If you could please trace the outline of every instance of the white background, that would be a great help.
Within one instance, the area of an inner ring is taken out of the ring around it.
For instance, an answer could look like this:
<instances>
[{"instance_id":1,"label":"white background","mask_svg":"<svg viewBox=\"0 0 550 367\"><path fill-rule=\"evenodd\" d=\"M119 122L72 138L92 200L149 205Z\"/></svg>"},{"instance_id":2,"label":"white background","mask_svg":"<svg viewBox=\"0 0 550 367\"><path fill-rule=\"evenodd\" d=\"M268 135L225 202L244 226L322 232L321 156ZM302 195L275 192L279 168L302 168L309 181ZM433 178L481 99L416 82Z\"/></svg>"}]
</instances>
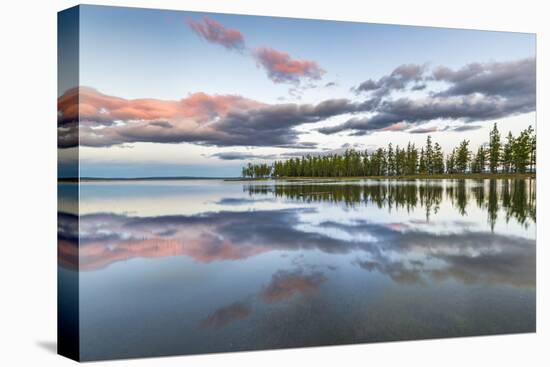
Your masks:
<instances>
[{"instance_id":1,"label":"white background","mask_svg":"<svg viewBox=\"0 0 550 367\"><path fill-rule=\"evenodd\" d=\"M0 13L0 94L0 186L0 230L0 366L20 366L69 365L75 363L55 354L56 322L56 12L78 3L63 0L19 1L3 1ZM529 32L537 32L537 129L539 141L537 247L537 333L517 336L485 337L286 350L93 363L99 366L151 366L256 366L303 365L332 366L336 365L507 366L548 366L550 362L550 303L549 299L550 259L548 248L548 193L544 191L548 184L549 130L546 126L548 111L548 73L550 40L548 10L543 8L546 1L517 0L512 2L480 0L401 0L357 1L346 0L318 1L278 0L219 0L135 1L93 1L97 4L119 5L296 17Z\"/></svg>"}]
</instances>

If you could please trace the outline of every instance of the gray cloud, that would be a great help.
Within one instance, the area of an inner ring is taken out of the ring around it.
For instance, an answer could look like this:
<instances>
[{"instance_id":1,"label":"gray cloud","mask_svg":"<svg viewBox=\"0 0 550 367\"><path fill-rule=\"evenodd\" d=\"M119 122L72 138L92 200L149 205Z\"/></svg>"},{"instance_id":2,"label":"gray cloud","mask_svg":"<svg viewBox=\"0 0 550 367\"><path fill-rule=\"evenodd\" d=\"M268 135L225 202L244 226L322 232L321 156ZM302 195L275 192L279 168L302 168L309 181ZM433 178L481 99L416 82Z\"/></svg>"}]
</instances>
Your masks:
<instances>
[{"instance_id":1,"label":"gray cloud","mask_svg":"<svg viewBox=\"0 0 550 367\"><path fill-rule=\"evenodd\" d=\"M362 102L353 102L348 99L329 99L316 104L301 104L291 103L270 105L235 95L208 95L204 93L196 93L177 101L147 99L131 100L105 95L91 88L81 88L70 92L80 94L81 105L86 107L86 113L81 114L79 126L72 128L66 122L70 105L61 103L58 145L63 148L73 146L79 141L80 145L99 147L138 142L177 143L188 142L205 145L228 146L260 146L295 147L299 149L310 149L316 145L311 142L298 142L298 132L293 128L304 123L314 123L337 115L369 111L377 104L378 100L369 100ZM62 101L68 98L62 95Z\"/></svg>"},{"instance_id":2,"label":"gray cloud","mask_svg":"<svg viewBox=\"0 0 550 367\"><path fill-rule=\"evenodd\" d=\"M314 142L301 142L292 144L287 144L276 146L282 148L302 149L309 149L314 148L318 146L318 143Z\"/></svg>"},{"instance_id":3,"label":"gray cloud","mask_svg":"<svg viewBox=\"0 0 550 367\"><path fill-rule=\"evenodd\" d=\"M228 29L218 22L208 17L204 17L200 20L187 19L187 23L192 30L201 38L211 43L218 44L229 50L235 50L242 51L245 47L245 42L243 34L236 29Z\"/></svg>"},{"instance_id":4,"label":"gray cloud","mask_svg":"<svg viewBox=\"0 0 550 367\"><path fill-rule=\"evenodd\" d=\"M277 154L268 154L264 155L242 152L221 152L210 155L210 157L215 157L224 160L240 160L261 159L273 159L277 158Z\"/></svg>"},{"instance_id":5,"label":"gray cloud","mask_svg":"<svg viewBox=\"0 0 550 367\"><path fill-rule=\"evenodd\" d=\"M415 134L421 134L432 133L440 130L436 127L419 127L408 131L408 133Z\"/></svg>"},{"instance_id":6,"label":"gray cloud","mask_svg":"<svg viewBox=\"0 0 550 367\"><path fill-rule=\"evenodd\" d=\"M512 97L524 97L528 96L533 99L535 94L536 74L536 66L534 57L511 62L473 63L455 71L445 67L440 67L434 70L433 75L434 80L447 82L452 85L446 90L437 95L446 96L469 95L474 93L478 93L489 96Z\"/></svg>"},{"instance_id":7,"label":"gray cloud","mask_svg":"<svg viewBox=\"0 0 550 367\"><path fill-rule=\"evenodd\" d=\"M354 135L361 135L380 130L402 131L430 121L445 119L466 123L497 119L535 111L535 58L502 63L471 64L456 70L440 67L428 73L423 65L403 65L397 68L389 75L381 78L377 81L368 80L355 89L371 95L365 101L357 102L342 98L329 99L316 104L283 103L270 105L235 95L208 95L204 93L196 93L177 101L147 99L131 100L105 95L93 89L82 87L60 97L58 146L64 148L78 145L100 147L139 142L172 143L188 142L205 145L226 146L270 146L303 149L311 149L315 143L301 143L296 127L303 124L319 122L335 116L368 112L368 116L353 116L339 125L319 129L320 133L331 134L349 130ZM445 83L446 89L424 97L391 99L391 93L408 88L419 89L434 81ZM71 112L75 95L79 95L79 101L84 109L80 116L79 126L75 126L75 116ZM461 127L453 131L465 131L472 128ZM412 129L413 133L423 131Z\"/></svg>"},{"instance_id":8,"label":"gray cloud","mask_svg":"<svg viewBox=\"0 0 550 367\"><path fill-rule=\"evenodd\" d=\"M461 125L463 126L453 127L455 128L445 129L448 131L460 132L467 131L471 131L476 130L482 128L482 126L478 125Z\"/></svg>"},{"instance_id":9,"label":"gray cloud","mask_svg":"<svg viewBox=\"0 0 550 367\"><path fill-rule=\"evenodd\" d=\"M378 80L369 79L363 82L357 87L353 89L356 93L369 92L378 97L382 97L386 96L392 92L398 90L404 90L412 83L422 81L426 67L426 65L404 64L393 70L391 74L382 77ZM412 88L422 89L422 84L417 84Z\"/></svg>"},{"instance_id":10,"label":"gray cloud","mask_svg":"<svg viewBox=\"0 0 550 367\"><path fill-rule=\"evenodd\" d=\"M355 117L337 126L320 129L321 133L330 134L346 130L355 130L363 133L383 129L398 123L420 124L439 119L459 120L465 122L482 121L496 119L534 111L536 102L535 93L535 62L534 57L512 62L477 64L471 64L455 71L445 67L436 68L430 76L421 77L417 69L410 67L404 67L400 78L394 77L395 71L376 82L370 80L360 85L356 90L369 91L380 97L387 97L394 91L402 90L413 80L419 83L434 81L447 83L447 89L427 97L415 98L384 99L372 110L373 114L367 117Z\"/></svg>"}]
</instances>

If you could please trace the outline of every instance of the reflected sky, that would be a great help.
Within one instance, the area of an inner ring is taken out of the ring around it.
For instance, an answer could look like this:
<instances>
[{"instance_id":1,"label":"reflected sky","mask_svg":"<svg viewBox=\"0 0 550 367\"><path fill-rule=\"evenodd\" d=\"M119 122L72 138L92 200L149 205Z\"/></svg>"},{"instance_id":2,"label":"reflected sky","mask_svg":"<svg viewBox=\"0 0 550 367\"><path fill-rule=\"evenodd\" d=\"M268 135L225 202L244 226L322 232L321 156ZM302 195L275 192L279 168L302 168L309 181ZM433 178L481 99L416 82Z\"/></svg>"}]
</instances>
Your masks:
<instances>
[{"instance_id":1,"label":"reflected sky","mask_svg":"<svg viewBox=\"0 0 550 367\"><path fill-rule=\"evenodd\" d=\"M527 332L535 329L535 180L438 181L414 181L292 182L278 183L267 181L252 183L186 180L170 182L84 182L80 192L80 250L77 257L74 239L78 222L75 214L59 213L60 264L68 270L80 269L81 328L84 359L155 355L181 354L425 338Z\"/></svg>"}]
</instances>

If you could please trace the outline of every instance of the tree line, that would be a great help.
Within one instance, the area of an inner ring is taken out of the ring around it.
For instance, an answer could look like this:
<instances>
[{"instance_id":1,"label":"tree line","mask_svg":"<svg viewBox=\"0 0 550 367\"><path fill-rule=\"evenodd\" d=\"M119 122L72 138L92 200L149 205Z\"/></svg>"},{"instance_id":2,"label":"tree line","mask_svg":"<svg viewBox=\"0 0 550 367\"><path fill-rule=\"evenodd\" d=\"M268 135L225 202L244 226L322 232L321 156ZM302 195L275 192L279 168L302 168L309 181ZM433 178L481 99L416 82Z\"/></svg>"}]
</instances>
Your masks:
<instances>
[{"instance_id":1,"label":"tree line","mask_svg":"<svg viewBox=\"0 0 550 367\"><path fill-rule=\"evenodd\" d=\"M300 158L293 158L286 160L278 160L270 164L265 163L257 164L248 163L242 170L242 177L253 178L318 177L396 176L448 174L459 173L520 173L533 172L536 168L536 135L531 125L517 136L513 136L510 131L503 142L496 122L489 136L489 142L480 146L475 152L470 151L469 140L462 140L449 154L445 155L440 144L432 141L432 137L428 135L425 145L419 148L409 142L406 147L394 146L390 142L386 148L379 148L372 152L349 149L342 154L318 155L307 155Z\"/></svg>"}]
</instances>

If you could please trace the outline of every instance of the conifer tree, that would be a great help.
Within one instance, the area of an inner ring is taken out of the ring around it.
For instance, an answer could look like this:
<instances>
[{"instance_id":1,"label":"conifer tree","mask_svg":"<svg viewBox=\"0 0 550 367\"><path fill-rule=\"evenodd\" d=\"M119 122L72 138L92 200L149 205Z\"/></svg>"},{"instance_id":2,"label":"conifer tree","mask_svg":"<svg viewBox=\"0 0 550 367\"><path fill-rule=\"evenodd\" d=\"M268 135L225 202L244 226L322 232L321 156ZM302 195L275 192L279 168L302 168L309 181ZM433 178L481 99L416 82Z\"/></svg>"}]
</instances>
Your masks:
<instances>
[{"instance_id":1,"label":"conifer tree","mask_svg":"<svg viewBox=\"0 0 550 367\"><path fill-rule=\"evenodd\" d=\"M469 141L467 140L463 140L460 144L456 152L456 161L455 163L457 172L462 173L466 173L467 170L469 165L471 154L469 150Z\"/></svg>"},{"instance_id":2,"label":"conifer tree","mask_svg":"<svg viewBox=\"0 0 550 367\"><path fill-rule=\"evenodd\" d=\"M506 143L504 144L502 156L502 160L503 170L508 173L512 172L513 162L513 154L514 138L510 130L509 132L506 139Z\"/></svg>"},{"instance_id":3,"label":"conifer tree","mask_svg":"<svg viewBox=\"0 0 550 367\"><path fill-rule=\"evenodd\" d=\"M433 157L433 173L436 174L443 174L445 170L444 159L444 157L442 149L440 145L436 142L434 146Z\"/></svg>"},{"instance_id":4,"label":"conifer tree","mask_svg":"<svg viewBox=\"0 0 550 367\"><path fill-rule=\"evenodd\" d=\"M488 154L489 158L489 167L491 173L496 173L500 164L501 160L501 139L500 134L497 127L497 124L495 123L491 132L490 133L489 146L489 150Z\"/></svg>"}]
</instances>

